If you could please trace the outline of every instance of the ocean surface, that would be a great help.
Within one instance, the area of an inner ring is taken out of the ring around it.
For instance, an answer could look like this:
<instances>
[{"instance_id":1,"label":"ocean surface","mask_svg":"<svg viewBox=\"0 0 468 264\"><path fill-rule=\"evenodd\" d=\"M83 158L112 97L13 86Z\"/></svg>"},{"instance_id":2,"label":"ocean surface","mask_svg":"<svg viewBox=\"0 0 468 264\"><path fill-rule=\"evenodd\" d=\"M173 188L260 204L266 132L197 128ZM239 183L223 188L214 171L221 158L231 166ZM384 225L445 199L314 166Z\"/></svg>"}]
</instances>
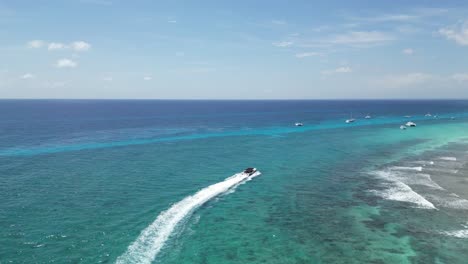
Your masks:
<instances>
[{"instance_id":1,"label":"ocean surface","mask_svg":"<svg viewBox=\"0 0 468 264\"><path fill-rule=\"evenodd\" d=\"M182 101L160 100L0 100L0 263L270 263L468 263L468 101ZM256 167L260 172L250 176L239 173L247 167ZM411 120L418 125L404 130L400 126ZM353 124L344 123L351 116L357 120ZM295 122L305 123L302 127L293 126Z\"/></svg>"}]
</instances>

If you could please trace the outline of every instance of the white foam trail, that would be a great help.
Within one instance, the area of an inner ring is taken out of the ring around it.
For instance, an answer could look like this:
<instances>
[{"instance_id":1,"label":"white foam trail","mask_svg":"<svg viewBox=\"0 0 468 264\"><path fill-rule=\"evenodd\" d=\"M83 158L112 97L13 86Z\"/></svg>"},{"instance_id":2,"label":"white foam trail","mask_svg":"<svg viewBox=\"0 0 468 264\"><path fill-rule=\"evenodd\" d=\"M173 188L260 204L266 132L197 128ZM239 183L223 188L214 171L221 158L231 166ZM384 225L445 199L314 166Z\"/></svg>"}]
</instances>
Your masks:
<instances>
[{"instance_id":1,"label":"white foam trail","mask_svg":"<svg viewBox=\"0 0 468 264\"><path fill-rule=\"evenodd\" d=\"M392 166L394 167L390 167L390 169L395 170L403 170L418 171L422 171L423 168L419 166L420 167L412 167L396 166Z\"/></svg>"},{"instance_id":2,"label":"white foam trail","mask_svg":"<svg viewBox=\"0 0 468 264\"><path fill-rule=\"evenodd\" d=\"M260 175L260 171L249 176L248 174L240 173L234 175L221 182L211 185L199 191L193 195L189 196L174 204L167 210L160 213L154 222L143 230L135 241L128 247L126 252L117 258L116 263L120 264L127 263L151 263L156 257L159 252L178 224L187 217L191 215L197 208L217 196L231 190L240 184Z\"/></svg>"},{"instance_id":3,"label":"white foam trail","mask_svg":"<svg viewBox=\"0 0 468 264\"><path fill-rule=\"evenodd\" d=\"M457 161L457 158L455 157L439 157L440 160L451 161Z\"/></svg>"},{"instance_id":4,"label":"white foam trail","mask_svg":"<svg viewBox=\"0 0 468 264\"><path fill-rule=\"evenodd\" d=\"M410 187L398 179L393 173L385 171L375 171L374 174L388 181L389 181L388 188L382 192L377 192L375 193L385 199L390 200L413 203L419 208L428 209L437 209L432 203L427 200L422 196L416 192Z\"/></svg>"}]
</instances>

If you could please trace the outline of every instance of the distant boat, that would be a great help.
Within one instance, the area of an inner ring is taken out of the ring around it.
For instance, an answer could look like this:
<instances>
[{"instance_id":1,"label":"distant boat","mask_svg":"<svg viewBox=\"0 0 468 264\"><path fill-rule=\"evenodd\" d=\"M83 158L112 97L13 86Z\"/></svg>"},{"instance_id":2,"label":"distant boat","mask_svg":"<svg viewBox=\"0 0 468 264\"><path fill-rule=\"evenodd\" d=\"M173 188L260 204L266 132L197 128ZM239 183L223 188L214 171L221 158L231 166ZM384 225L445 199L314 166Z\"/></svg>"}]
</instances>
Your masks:
<instances>
[{"instance_id":1,"label":"distant boat","mask_svg":"<svg viewBox=\"0 0 468 264\"><path fill-rule=\"evenodd\" d=\"M365 119L370 119L371 117L368 113L365 117Z\"/></svg>"},{"instance_id":2,"label":"distant boat","mask_svg":"<svg viewBox=\"0 0 468 264\"><path fill-rule=\"evenodd\" d=\"M406 126L402 125L400 127L401 130L405 130L406 128Z\"/></svg>"},{"instance_id":3,"label":"distant boat","mask_svg":"<svg viewBox=\"0 0 468 264\"><path fill-rule=\"evenodd\" d=\"M409 115L407 115L403 117L407 118L411 118L411 116Z\"/></svg>"},{"instance_id":4,"label":"distant boat","mask_svg":"<svg viewBox=\"0 0 468 264\"><path fill-rule=\"evenodd\" d=\"M433 116L429 113L428 113L424 116L426 117L430 117Z\"/></svg>"},{"instance_id":5,"label":"distant boat","mask_svg":"<svg viewBox=\"0 0 468 264\"><path fill-rule=\"evenodd\" d=\"M297 122L296 121L295 126L299 126L297 127L302 126L303 126L303 123L299 122Z\"/></svg>"},{"instance_id":6,"label":"distant boat","mask_svg":"<svg viewBox=\"0 0 468 264\"><path fill-rule=\"evenodd\" d=\"M348 119L344 122L349 123L351 123L355 121L355 120L352 116L352 114L350 114L350 119Z\"/></svg>"},{"instance_id":7,"label":"distant boat","mask_svg":"<svg viewBox=\"0 0 468 264\"><path fill-rule=\"evenodd\" d=\"M415 123L410 121L411 122L407 122L406 125L408 127L416 127L416 124Z\"/></svg>"}]
</instances>

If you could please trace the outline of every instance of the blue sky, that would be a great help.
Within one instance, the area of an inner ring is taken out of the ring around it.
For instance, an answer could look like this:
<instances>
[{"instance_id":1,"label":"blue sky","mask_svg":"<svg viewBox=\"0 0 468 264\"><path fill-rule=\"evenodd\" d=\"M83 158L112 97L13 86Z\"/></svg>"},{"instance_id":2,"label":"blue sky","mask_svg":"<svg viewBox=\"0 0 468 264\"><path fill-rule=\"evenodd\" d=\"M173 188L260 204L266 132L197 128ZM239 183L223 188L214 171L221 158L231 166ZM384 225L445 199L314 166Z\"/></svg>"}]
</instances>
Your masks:
<instances>
[{"instance_id":1,"label":"blue sky","mask_svg":"<svg viewBox=\"0 0 468 264\"><path fill-rule=\"evenodd\" d=\"M341 1L155 1L79 0L44 1L0 0L0 98L101 98L208 99L316 99L339 98L468 98L468 3L464 1L363 1L359 0Z\"/></svg>"}]
</instances>

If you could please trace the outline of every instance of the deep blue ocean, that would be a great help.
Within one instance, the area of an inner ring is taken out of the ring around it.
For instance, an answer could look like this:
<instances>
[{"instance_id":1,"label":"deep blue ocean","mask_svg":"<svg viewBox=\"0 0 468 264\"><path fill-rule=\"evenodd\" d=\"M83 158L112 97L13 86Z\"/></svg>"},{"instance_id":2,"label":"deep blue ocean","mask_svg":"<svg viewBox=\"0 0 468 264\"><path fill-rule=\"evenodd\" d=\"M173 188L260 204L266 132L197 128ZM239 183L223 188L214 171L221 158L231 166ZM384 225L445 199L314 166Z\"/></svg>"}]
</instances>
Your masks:
<instances>
[{"instance_id":1,"label":"deep blue ocean","mask_svg":"<svg viewBox=\"0 0 468 264\"><path fill-rule=\"evenodd\" d=\"M468 258L468 100L347 100L242 101L112 100L0 100L0 263L465 263ZM260 173L248 177L240 172L247 167L256 167ZM415 122L418 126L399 129L409 121ZM344 122L351 117L357 120L349 124ZM303 127L294 126L295 122L303 122Z\"/></svg>"}]
</instances>

